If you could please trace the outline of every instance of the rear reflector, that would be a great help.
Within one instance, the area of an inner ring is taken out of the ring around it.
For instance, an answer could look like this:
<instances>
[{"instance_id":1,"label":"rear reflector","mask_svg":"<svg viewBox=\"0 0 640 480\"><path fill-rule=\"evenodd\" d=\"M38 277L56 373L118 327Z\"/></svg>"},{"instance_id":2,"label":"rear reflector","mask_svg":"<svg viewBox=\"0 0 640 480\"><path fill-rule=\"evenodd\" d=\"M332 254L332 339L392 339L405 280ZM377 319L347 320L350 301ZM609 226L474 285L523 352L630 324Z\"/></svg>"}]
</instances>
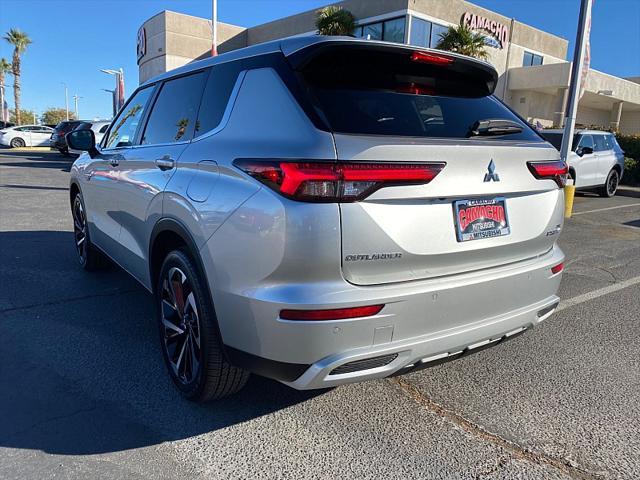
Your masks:
<instances>
[{"instance_id":1,"label":"rear reflector","mask_svg":"<svg viewBox=\"0 0 640 480\"><path fill-rule=\"evenodd\" d=\"M565 186L568 172L568 167L566 163L560 160L556 161L527 162L527 166L536 179L547 179L554 180L558 185L561 188Z\"/></svg>"},{"instance_id":2,"label":"rear reflector","mask_svg":"<svg viewBox=\"0 0 640 480\"><path fill-rule=\"evenodd\" d=\"M378 189L388 186L428 184L445 167L445 163L371 163L349 162L300 162L249 160L235 160L234 165L279 193L295 200L311 202L352 202L362 200Z\"/></svg>"},{"instance_id":3,"label":"rear reflector","mask_svg":"<svg viewBox=\"0 0 640 480\"><path fill-rule=\"evenodd\" d=\"M411 56L411 61L422 63L437 64L442 65L446 65L450 64L454 62L454 58L444 55L430 52L414 51Z\"/></svg>"},{"instance_id":4,"label":"rear reflector","mask_svg":"<svg viewBox=\"0 0 640 480\"><path fill-rule=\"evenodd\" d=\"M378 314L385 305L374 305L372 306L367 306L347 308L322 310L282 310L280 313L280 319L291 320L316 321L345 319L372 316Z\"/></svg>"},{"instance_id":5,"label":"rear reflector","mask_svg":"<svg viewBox=\"0 0 640 480\"><path fill-rule=\"evenodd\" d=\"M556 274L562 271L564 267L564 263L560 263L552 267L551 270L552 274Z\"/></svg>"}]
</instances>

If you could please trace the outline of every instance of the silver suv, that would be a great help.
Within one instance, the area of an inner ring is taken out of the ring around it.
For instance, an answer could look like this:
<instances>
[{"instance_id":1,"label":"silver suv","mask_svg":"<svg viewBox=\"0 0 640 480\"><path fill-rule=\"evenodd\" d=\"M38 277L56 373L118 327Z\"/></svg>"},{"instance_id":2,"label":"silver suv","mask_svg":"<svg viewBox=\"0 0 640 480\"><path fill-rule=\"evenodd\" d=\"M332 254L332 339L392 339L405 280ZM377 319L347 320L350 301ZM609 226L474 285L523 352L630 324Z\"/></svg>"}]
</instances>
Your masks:
<instances>
[{"instance_id":1,"label":"silver suv","mask_svg":"<svg viewBox=\"0 0 640 480\"><path fill-rule=\"evenodd\" d=\"M568 169L554 148L492 95L498 76L490 65L462 56L394 44L346 38L303 37L262 44L184 66L139 86L97 146L91 130L77 130L66 136L71 147L86 152L72 165L70 194L80 265L93 271L107 255L154 294L164 360L175 385L189 399L203 401L228 395L242 388L251 372L278 380L297 389L315 389L403 373L459 357L513 337L547 318L555 310L564 257L556 242L563 223L563 187Z\"/></svg>"}]
</instances>

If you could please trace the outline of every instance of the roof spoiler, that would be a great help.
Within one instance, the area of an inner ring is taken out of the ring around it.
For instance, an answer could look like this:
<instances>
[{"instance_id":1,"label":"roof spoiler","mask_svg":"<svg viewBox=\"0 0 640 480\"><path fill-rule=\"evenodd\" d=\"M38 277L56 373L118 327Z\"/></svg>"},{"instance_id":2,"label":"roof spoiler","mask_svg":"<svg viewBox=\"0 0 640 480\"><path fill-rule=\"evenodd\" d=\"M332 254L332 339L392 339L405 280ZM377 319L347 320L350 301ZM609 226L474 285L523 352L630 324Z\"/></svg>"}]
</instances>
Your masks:
<instances>
[{"instance_id":1,"label":"roof spoiler","mask_svg":"<svg viewBox=\"0 0 640 480\"><path fill-rule=\"evenodd\" d=\"M483 61L459 54L439 50L422 48L406 45L344 37L327 37L311 43L302 41L298 44L291 42L281 45L283 53L293 68L299 71L303 70L318 56L338 50L360 50L372 53L377 52L390 54L405 55L408 61L427 64L463 75L478 84L482 84L486 89L486 95L493 94L497 84L498 74L493 66Z\"/></svg>"}]
</instances>

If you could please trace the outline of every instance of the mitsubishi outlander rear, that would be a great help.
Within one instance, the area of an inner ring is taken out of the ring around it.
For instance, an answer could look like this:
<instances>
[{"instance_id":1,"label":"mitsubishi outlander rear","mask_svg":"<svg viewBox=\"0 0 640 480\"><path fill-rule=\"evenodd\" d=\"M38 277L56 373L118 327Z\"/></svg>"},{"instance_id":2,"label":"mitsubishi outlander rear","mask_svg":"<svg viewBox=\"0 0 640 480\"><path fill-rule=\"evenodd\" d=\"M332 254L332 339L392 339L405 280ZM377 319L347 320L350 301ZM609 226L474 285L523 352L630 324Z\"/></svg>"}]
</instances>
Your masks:
<instances>
[{"instance_id":1,"label":"mitsubishi outlander rear","mask_svg":"<svg viewBox=\"0 0 640 480\"><path fill-rule=\"evenodd\" d=\"M548 318L555 309L564 257L556 242L563 225L563 187L568 169L554 148L493 95L498 75L489 64L451 53L348 38L303 37L260 45L188 65L142 85L117 117L100 145L77 145L90 152L77 159L72 171L71 201L81 265L93 269L105 253L155 293L163 355L173 382L187 398L203 401L234 393L245 384L249 371L273 378L299 389L313 389L399 374L455 358L515 336ZM89 139L70 133L70 145Z\"/></svg>"}]
</instances>

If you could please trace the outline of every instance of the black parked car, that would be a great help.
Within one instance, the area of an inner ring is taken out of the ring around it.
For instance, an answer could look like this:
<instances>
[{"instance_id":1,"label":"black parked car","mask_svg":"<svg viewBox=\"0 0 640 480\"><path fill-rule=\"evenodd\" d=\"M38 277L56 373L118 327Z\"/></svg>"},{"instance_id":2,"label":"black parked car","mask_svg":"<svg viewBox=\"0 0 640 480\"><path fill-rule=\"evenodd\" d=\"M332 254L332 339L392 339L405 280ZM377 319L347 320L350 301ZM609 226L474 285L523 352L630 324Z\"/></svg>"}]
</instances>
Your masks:
<instances>
[{"instance_id":1,"label":"black parked car","mask_svg":"<svg viewBox=\"0 0 640 480\"><path fill-rule=\"evenodd\" d=\"M81 120L71 120L67 121L62 121L54 128L54 132L51 137L50 144L50 149L57 150L64 155L69 155L68 147L66 142L65 135L74 129L84 121Z\"/></svg>"}]
</instances>

